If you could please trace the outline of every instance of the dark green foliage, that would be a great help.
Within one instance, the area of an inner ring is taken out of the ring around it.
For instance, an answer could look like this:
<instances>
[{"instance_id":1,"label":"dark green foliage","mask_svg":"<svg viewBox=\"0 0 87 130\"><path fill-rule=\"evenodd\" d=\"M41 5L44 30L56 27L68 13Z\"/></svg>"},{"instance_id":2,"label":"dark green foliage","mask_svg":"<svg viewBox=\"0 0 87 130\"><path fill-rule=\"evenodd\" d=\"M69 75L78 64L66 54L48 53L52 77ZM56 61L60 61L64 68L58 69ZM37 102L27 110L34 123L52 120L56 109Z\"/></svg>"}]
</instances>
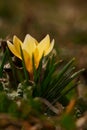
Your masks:
<instances>
[{"instance_id":1,"label":"dark green foliage","mask_svg":"<svg viewBox=\"0 0 87 130\"><path fill-rule=\"evenodd\" d=\"M3 91L3 86L1 82L0 83L0 91Z\"/></svg>"},{"instance_id":2,"label":"dark green foliage","mask_svg":"<svg viewBox=\"0 0 87 130\"><path fill-rule=\"evenodd\" d=\"M16 76L15 69L12 59L10 55L10 53L7 47L7 54L9 62L11 66L12 74L14 83L13 83L15 87L16 89L17 87L17 81Z\"/></svg>"},{"instance_id":3,"label":"dark green foliage","mask_svg":"<svg viewBox=\"0 0 87 130\"><path fill-rule=\"evenodd\" d=\"M11 72L12 75L9 75L10 79L8 78L9 82L11 83L11 87L7 86L8 91L7 92L5 86L4 82L3 85L1 82L1 88L2 92L5 90L5 94L2 99L1 102L3 102L1 106L0 106L1 111L10 113L15 116L19 116L19 118L21 114L17 114L20 113L24 113L26 114L21 115L25 118L26 118L26 115L29 115L30 111L37 113L43 111L41 107L42 105L41 106L42 101L39 99L45 99L53 105L58 101L64 106L66 106L68 103L70 99L71 98L67 98L68 93L78 85L78 82L74 80L84 69L80 70L76 72L75 71L74 63L75 59L74 58L70 60L67 64L62 63L64 62L57 61L55 56L53 55L48 56L50 57L45 57L44 59L43 55L40 61L39 66L36 70L34 62L34 55L32 59L33 63L33 77L32 82L29 78L29 75L26 69L24 59L22 50L20 48L23 61L22 62L23 68L22 70L24 74L24 78L22 82L19 82L16 77L16 74L15 67L9 52L7 48L7 54L3 60L3 62L1 65L1 72L3 72L4 64L5 64L5 60L7 57L9 64L10 62L11 68L9 69L13 70ZM15 101L20 99L21 102L23 99L23 106L25 103L24 110L23 108L21 112L19 112L18 107ZM26 113L25 112L25 110L28 106L28 109ZM12 80L11 82L11 78L13 78ZM7 100L5 103L5 99ZM1 76L3 76L2 74ZM36 100L37 99L39 100Z\"/></svg>"},{"instance_id":4,"label":"dark green foliage","mask_svg":"<svg viewBox=\"0 0 87 130\"><path fill-rule=\"evenodd\" d=\"M0 112L4 113L2 112L8 112L9 101L10 101L7 97L7 96L4 92L0 92Z\"/></svg>"},{"instance_id":5,"label":"dark green foliage","mask_svg":"<svg viewBox=\"0 0 87 130\"><path fill-rule=\"evenodd\" d=\"M6 62L6 57L7 59L6 55L7 57L7 52L6 50L3 56L2 61L2 62L0 66L0 78L2 78L3 74L3 70L5 62Z\"/></svg>"},{"instance_id":6,"label":"dark green foliage","mask_svg":"<svg viewBox=\"0 0 87 130\"><path fill-rule=\"evenodd\" d=\"M41 60L39 68L36 71L34 68L34 78L35 76L34 81L35 83L33 89L34 87L33 92L33 96L36 97L41 97L45 98L52 103L54 103L61 99L62 98L64 99L62 100L67 100L65 96L67 93L77 86L77 85L78 84L73 81L76 76L77 76L83 71L85 70L83 69L77 72L74 71L75 68L73 62L74 64L75 59L74 58L65 65L64 66L63 68L59 69L58 68L60 64L60 62L56 63L55 61L55 57L54 56L50 58L46 61L46 65L44 69L42 66L43 59ZM68 84L73 83L70 85ZM40 76L37 76L38 75Z\"/></svg>"},{"instance_id":7,"label":"dark green foliage","mask_svg":"<svg viewBox=\"0 0 87 130\"><path fill-rule=\"evenodd\" d=\"M5 92L0 92L0 113L8 113L13 116L18 117L18 112L19 114L18 110L18 107L16 103L17 102L15 102L8 98L8 97Z\"/></svg>"},{"instance_id":8,"label":"dark green foliage","mask_svg":"<svg viewBox=\"0 0 87 130\"><path fill-rule=\"evenodd\" d=\"M8 113L12 116L16 117L20 117L20 113L18 109L18 107L16 103L17 102L11 101L8 108Z\"/></svg>"},{"instance_id":9,"label":"dark green foliage","mask_svg":"<svg viewBox=\"0 0 87 130\"><path fill-rule=\"evenodd\" d=\"M63 114L63 117L62 115L60 123L65 130L75 130L75 121L72 115L68 114Z\"/></svg>"},{"instance_id":10,"label":"dark green foliage","mask_svg":"<svg viewBox=\"0 0 87 130\"><path fill-rule=\"evenodd\" d=\"M0 113L6 113L11 115L12 116L20 118L24 118L24 119L31 115L34 115L39 116L42 111L42 106L40 100L38 98L34 99L31 98L27 100L20 100L22 99L19 100L20 104L18 107L16 100L14 101L8 98L9 97L5 94L7 93L1 92L0 93Z\"/></svg>"}]
</instances>

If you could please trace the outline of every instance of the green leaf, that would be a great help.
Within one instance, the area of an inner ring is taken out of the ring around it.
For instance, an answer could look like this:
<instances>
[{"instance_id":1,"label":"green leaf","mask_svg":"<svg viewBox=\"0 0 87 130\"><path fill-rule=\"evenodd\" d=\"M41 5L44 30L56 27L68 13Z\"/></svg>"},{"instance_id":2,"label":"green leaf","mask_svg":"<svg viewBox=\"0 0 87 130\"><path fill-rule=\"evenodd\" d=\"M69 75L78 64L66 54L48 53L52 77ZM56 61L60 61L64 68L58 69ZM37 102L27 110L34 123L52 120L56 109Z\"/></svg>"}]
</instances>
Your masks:
<instances>
[{"instance_id":1,"label":"green leaf","mask_svg":"<svg viewBox=\"0 0 87 130\"><path fill-rule=\"evenodd\" d=\"M3 56L1 65L0 66L0 78L2 78L3 74L3 70L7 57L7 50L6 50Z\"/></svg>"},{"instance_id":2,"label":"green leaf","mask_svg":"<svg viewBox=\"0 0 87 130\"><path fill-rule=\"evenodd\" d=\"M75 130L76 126L75 125L75 121L73 115L72 117L72 113L71 115L69 114L63 114L60 121L61 126L66 130Z\"/></svg>"},{"instance_id":3,"label":"green leaf","mask_svg":"<svg viewBox=\"0 0 87 130\"><path fill-rule=\"evenodd\" d=\"M19 113L17 104L13 101L10 101L9 107L8 108L8 112L11 116L18 117L19 117L20 113Z\"/></svg>"},{"instance_id":4,"label":"green leaf","mask_svg":"<svg viewBox=\"0 0 87 130\"><path fill-rule=\"evenodd\" d=\"M74 58L68 62L58 74L56 78L57 81L61 79L63 75L67 72L67 69L68 71L70 67L71 67L75 60L75 58Z\"/></svg>"},{"instance_id":5,"label":"green leaf","mask_svg":"<svg viewBox=\"0 0 87 130\"><path fill-rule=\"evenodd\" d=\"M7 47L7 52L8 58L11 66L13 77L15 89L17 86L17 82L16 75L15 71L16 73L15 69L11 56Z\"/></svg>"},{"instance_id":6,"label":"green leaf","mask_svg":"<svg viewBox=\"0 0 87 130\"><path fill-rule=\"evenodd\" d=\"M0 112L7 112L8 110L9 105L10 101L7 96L5 92L0 92Z\"/></svg>"}]
</instances>

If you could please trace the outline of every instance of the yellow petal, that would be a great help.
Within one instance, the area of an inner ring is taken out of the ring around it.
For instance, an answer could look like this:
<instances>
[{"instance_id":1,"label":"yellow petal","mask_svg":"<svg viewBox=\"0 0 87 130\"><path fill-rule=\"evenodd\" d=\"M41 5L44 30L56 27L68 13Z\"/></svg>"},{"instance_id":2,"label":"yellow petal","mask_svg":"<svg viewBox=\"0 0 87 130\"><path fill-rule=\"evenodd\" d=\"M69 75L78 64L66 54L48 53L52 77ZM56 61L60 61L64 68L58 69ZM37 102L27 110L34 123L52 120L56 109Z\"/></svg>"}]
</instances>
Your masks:
<instances>
[{"instance_id":1,"label":"yellow petal","mask_svg":"<svg viewBox=\"0 0 87 130\"><path fill-rule=\"evenodd\" d=\"M21 41L17 36L14 36L13 39L13 43L15 47L18 52L19 54L20 52L20 45L21 47L23 43Z\"/></svg>"},{"instance_id":2,"label":"yellow petal","mask_svg":"<svg viewBox=\"0 0 87 130\"><path fill-rule=\"evenodd\" d=\"M33 73L32 63L32 59L28 53L24 50L22 50L23 52L24 59L26 68L29 73Z\"/></svg>"},{"instance_id":3,"label":"yellow petal","mask_svg":"<svg viewBox=\"0 0 87 130\"><path fill-rule=\"evenodd\" d=\"M50 38L48 34L38 45L39 53L39 54L41 58L43 54L47 49L48 51L48 49L50 45Z\"/></svg>"},{"instance_id":4,"label":"yellow petal","mask_svg":"<svg viewBox=\"0 0 87 130\"><path fill-rule=\"evenodd\" d=\"M52 50L54 46L54 38L51 43L49 48L47 48L49 49L44 52L44 56L48 55Z\"/></svg>"},{"instance_id":5,"label":"yellow petal","mask_svg":"<svg viewBox=\"0 0 87 130\"><path fill-rule=\"evenodd\" d=\"M12 53L16 56L21 59L21 57L19 53L15 47L11 42L7 41L8 48L9 48Z\"/></svg>"},{"instance_id":6,"label":"yellow petal","mask_svg":"<svg viewBox=\"0 0 87 130\"><path fill-rule=\"evenodd\" d=\"M26 53L30 53L29 54L32 58L32 53L33 53L36 47L37 42L33 37L28 34L27 34L24 40L22 48L28 52Z\"/></svg>"}]
</instances>

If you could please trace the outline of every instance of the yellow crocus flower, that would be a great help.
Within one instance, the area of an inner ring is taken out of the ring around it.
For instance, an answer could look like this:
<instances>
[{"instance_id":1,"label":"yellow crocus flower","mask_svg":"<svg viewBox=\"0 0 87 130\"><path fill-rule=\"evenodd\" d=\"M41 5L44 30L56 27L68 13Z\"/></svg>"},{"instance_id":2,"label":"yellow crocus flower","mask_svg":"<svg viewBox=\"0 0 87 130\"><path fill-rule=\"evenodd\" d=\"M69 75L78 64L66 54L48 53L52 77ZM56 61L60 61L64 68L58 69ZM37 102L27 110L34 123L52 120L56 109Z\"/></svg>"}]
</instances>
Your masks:
<instances>
[{"instance_id":1,"label":"yellow crocus flower","mask_svg":"<svg viewBox=\"0 0 87 130\"><path fill-rule=\"evenodd\" d=\"M53 48L54 44L54 38L50 44L50 38L48 34L44 39L39 42L34 38L30 35L28 33L25 37L24 41L23 42L16 36L13 37L13 44L9 41L7 41L8 48L10 49L10 50L14 55L22 60L21 52L20 49L20 45L23 53L23 54L25 62L26 68L31 75L33 72L32 57L34 54L34 61L36 69L38 68L39 64L40 61L43 55L45 56L49 54Z\"/></svg>"}]
</instances>

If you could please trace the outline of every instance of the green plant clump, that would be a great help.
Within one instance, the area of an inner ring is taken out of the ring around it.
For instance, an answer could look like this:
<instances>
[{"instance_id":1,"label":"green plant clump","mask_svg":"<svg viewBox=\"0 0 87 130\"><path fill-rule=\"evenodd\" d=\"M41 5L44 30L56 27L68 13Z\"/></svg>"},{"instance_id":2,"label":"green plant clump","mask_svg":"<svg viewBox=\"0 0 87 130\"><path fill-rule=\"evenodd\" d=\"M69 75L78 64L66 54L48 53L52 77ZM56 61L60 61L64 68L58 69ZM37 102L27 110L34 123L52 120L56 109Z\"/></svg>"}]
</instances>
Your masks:
<instances>
[{"instance_id":1,"label":"green plant clump","mask_svg":"<svg viewBox=\"0 0 87 130\"><path fill-rule=\"evenodd\" d=\"M57 103L59 103L64 107L66 107L69 103L73 96L75 97L76 93L72 90L75 90L79 82L75 79L79 76L80 73L84 71L84 69L80 70L76 72L74 64L75 58L71 59L66 65L63 61L57 60L57 55L51 54L45 57L42 56L38 68L35 67L34 58L35 57L32 58L33 68L33 74L32 81L26 69L22 49L20 48L21 53L22 57L22 62L20 61L17 65L18 59L14 60L9 51L7 47L4 55L3 56L2 62L0 66L0 82L1 80L0 87L0 113L4 113L9 114L17 118L27 119L31 116L40 117L43 115L48 117L54 115L59 114L58 108L55 107ZM65 115L63 120L61 117L61 123L65 122ZM69 129L67 125L66 124L67 130ZM10 66L6 68L7 64L8 65ZM68 121L69 118L66 116ZM21 67L18 66L22 65L21 66Z\"/></svg>"}]
</instances>

